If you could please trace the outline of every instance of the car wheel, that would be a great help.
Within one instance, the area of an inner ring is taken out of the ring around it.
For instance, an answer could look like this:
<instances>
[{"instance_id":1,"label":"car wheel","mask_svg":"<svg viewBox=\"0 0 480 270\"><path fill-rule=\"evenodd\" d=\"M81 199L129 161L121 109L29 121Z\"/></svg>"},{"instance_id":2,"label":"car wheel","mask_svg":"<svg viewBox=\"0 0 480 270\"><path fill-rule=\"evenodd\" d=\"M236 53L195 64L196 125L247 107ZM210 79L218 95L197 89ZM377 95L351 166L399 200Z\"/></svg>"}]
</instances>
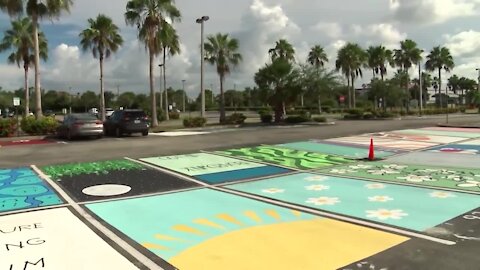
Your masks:
<instances>
[{"instance_id":1,"label":"car wheel","mask_svg":"<svg viewBox=\"0 0 480 270\"><path fill-rule=\"evenodd\" d=\"M142 133L143 136L148 136L149 132L148 130L144 131Z\"/></svg>"},{"instance_id":2,"label":"car wheel","mask_svg":"<svg viewBox=\"0 0 480 270\"><path fill-rule=\"evenodd\" d=\"M108 130L106 127L103 127L103 133L106 137L107 136L109 135Z\"/></svg>"},{"instance_id":3,"label":"car wheel","mask_svg":"<svg viewBox=\"0 0 480 270\"><path fill-rule=\"evenodd\" d=\"M119 127L118 126L115 130L115 133L116 137L121 137L122 135L122 133Z\"/></svg>"},{"instance_id":4,"label":"car wheel","mask_svg":"<svg viewBox=\"0 0 480 270\"><path fill-rule=\"evenodd\" d=\"M72 140L73 137L71 132L69 129L67 132L67 137L66 135L67 139L68 140Z\"/></svg>"}]
</instances>

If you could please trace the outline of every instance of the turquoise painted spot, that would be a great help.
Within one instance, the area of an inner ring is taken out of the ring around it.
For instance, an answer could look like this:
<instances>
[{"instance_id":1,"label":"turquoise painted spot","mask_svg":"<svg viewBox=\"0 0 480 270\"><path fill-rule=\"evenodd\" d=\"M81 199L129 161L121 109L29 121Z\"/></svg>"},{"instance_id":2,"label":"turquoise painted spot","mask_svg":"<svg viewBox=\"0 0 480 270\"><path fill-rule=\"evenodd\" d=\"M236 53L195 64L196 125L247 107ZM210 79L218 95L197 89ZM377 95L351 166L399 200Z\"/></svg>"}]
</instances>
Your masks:
<instances>
[{"instance_id":1,"label":"turquoise painted spot","mask_svg":"<svg viewBox=\"0 0 480 270\"><path fill-rule=\"evenodd\" d=\"M354 147L337 145L325 143L315 142L298 142L294 143L290 143L277 145L277 146L282 147L290 148L291 149L308 151L341 156L352 158L362 159L368 157L368 148ZM376 157L381 158L390 156L396 154L392 152L382 151L376 151L375 153Z\"/></svg>"},{"instance_id":2,"label":"turquoise painted spot","mask_svg":"<svg viewBox=\"0 0 480 270\"><path fill-rule=\"evenodd\" d=\"M25 197L8 197L4 198L0 198L0 212L12 210L17 209L25 208L29 206L30 204L25 201Z\"/></svg>"},{"instance_id":3,"label":"turquoise painted spot","mask_svg":"<svg viewBox=\"0 0 480 270\"><path fill-rule=\"evenodd\" d=\"M447 192L429 189L387 184L380 184L374 182L316 175L303 173L254 182L245 183L227 186L233 189L319 209L405 228L417 231L423 231L442 223L480 206L480 196L453 192ZM381 215L380 209L392 210L391 216L386 218ZM382 198L386 202L381 202Z\"/></svg>"},{"instance_id":4,"label":"turquoise painted spot","mask_svg":"<svg viewBox=\"0 0 480 270\"><path fill-rule=\"evenodd\" d=\"M0 175L9 174L13 171L9 169L3 169L1 170L0 171Z\"/></svg>"},{"instance_id":5,"label":"turquoise painted spot","mask_svg":"<svg viewBox=\"0 0 480 270\"><path fill-rule=\"evenodd\" d=\"M262 167L231 171L218 173L199 175L194 177L204 182L211 184L216 184L230 182L247 179L267 176L271 176L279 174L291 172L290 170L283 168L272 166L264 166Z\"/></svg>"},{"instance_id":6,"label":"turquoise painted spot","mask_svg":"<svg viewBox=\"0 0 480 270\"><path fill-rule=\"evenodd\" d=\"M11 178L11 176L9 175L0 174L0 181L5 181Z\"/></svg>"},{"instance_id":7,"label":"turquoise painted spot","mask_svg":"<svg viewBox=\"0 0 480 270\"><path fill-rule=\"evenodd\" d=\"M42 182L38 177L34 176L27 176L29 177L24 177L18 178L14 181L11 183L14 185L27 185L40 183Z\"/></svg>"},{"instance_id":8,"label":"turquoise painted spot","mask_svg":"<svg viewBox=\"0 0 480 270\"><path fill-rule=\"evenodd\" d=\"M470 132L472 133L464 132L444 131L433 130L417 129L410 129L406 130L401 130L397 133L415 134L431 135L448 136L454 137L471 138L476 138L480 137L480 133L476 133Z\"/></svg>"},{"instance_id":9,"label":"turquoise painted spot","mask_svg":"<svg viewBox=\"0 0 480 270\"><path fill-rule=\"evenodd\" d=\"M439 146L429 149L428 151L431 152L439 152L437 151L448 153L456 153L460 151L469 151L472 153L470 154L475 154L480 155L480 145L476 145L458 144L451 144L447 145Z\"/></svg>"},{"instance_id":10,"label":"turquoise painted spot","mask_svg":"<svg viewBox=\"0 0 480 270\"><path fill-rule=\"evenodd\" d=\"M50 195L46 195L35 197L35 200L37 200L41 202L39 205L40 206L47 206L61 204L62 202L58 196L54 194L48 194Z\"/></svg>"},{"instance_id":11,"label":"turquoise painted spot","mask_svg":"<svg viewBox=\"0 0 480 270\"><path fill-rule=\"evenodd\" d=\"M25 196L38 195L47 192L48 190L45 186L39 185L25 185L23 186L12 186L7 188L1 189L0 190L0 195L21 196Z\"/></svg>"},{"instance_id":12,"label":"turquoise painted spot","mask_svg":"<svg viewBox=\"0 0 480 270\"><path fill-rule=\"evenodd\" d=\"M303 214L299 217L294 215L290 210L257 201L207 189L164 195L92 204L86 206L104 220L140 244L149 243L165 246L168 250L151 249L152 252L167 260L187 249L207 240L230 232L252 227L315 218L307 214ZM179 226L187 226L204 234L189 233L174 229ZM156 233L179 239L181 241L171 241L161 240L155 237ZM206 219L222 227L221 228L208 226L198 221ZM267 212L273 210L279 215L280 221L266 214ZM261 220L259 221L249 217L248 213L255 213ZM231 218L221 218L227 216Z\"/></svg>"}]
</instances>

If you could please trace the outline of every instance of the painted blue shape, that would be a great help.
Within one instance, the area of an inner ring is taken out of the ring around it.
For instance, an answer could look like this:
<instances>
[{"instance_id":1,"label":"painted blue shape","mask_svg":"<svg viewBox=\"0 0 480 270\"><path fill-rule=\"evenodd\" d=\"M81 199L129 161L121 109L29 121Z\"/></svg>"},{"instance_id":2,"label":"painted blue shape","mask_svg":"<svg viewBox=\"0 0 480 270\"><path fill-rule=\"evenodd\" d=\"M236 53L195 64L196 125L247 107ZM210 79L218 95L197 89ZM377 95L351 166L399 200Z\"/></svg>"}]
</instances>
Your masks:
<instances>
[{"instance_id":1,"label":"painted blue shape","mask_svg":"<svg viewBox=\"0 0 480 270\"><path fill-rule=\"evenodd\" d=\"M263 166L261 167L237 170L217 173L207 174L195 176L195 178L201 181L206 183L213 184L226 183L235 181L248 179L281 174L291 172L291 170L283 168L272 166Z\"/></svg>"},{"instance_id":2,"label":"painted blue shape","mask_svg":"<svg viewBox=\"0 0 480 270\"><path fill-rule=\"evenodd\" d=\"M474 145L454 144L448 144L450 145L445 145L434 147L426 151L433 152L442 152L449 153L470 152L470 154L475 154L480 155L480 145Z\"/></svg>"},{"instance_id":3,"label":"painted blue shape","mask_svg":"<svg viewBox=\"0 0 480 270\"><path fill-rule=\"evenodd\" d=\"M383 184L367 181L302 173L252 182L231 185L227 187L237 190L318 209L404 228L417 231L423 231L454 218L480 206L480 196L470 194L390 184ZM400 215L387 218L381 216L379 209L389 210ZM371 215L373 210L377 215ZM383 198L384 202L378 201Z\"/></svg>"}]
</instances>

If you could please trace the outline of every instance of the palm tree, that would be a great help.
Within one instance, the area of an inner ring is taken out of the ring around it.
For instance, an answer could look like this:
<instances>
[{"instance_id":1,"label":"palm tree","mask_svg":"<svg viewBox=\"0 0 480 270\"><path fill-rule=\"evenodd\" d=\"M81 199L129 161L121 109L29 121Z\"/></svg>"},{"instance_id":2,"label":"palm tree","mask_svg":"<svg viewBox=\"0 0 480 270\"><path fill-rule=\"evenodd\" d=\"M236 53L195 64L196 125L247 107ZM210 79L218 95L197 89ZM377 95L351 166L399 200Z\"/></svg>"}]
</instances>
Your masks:
<instances>
[{"instance_id":1,"label":"palm tree","mask_svg":"<svg viewBox=\"0 0 480 270\"><path fill-rule=\"evenodd\" d=\"M408 39L400 42L400 49L394 50L394 61L397 66L408 75L409 69L415 64L419 63L422 59L422 50L417 47L417 43L415 41ZM407 82L405 91L407 95L407 111L409 108L409 103L410 95L408 89L409 85Z\"/></svg>"},{"instance_id":2,"label":"palm tree","mask_svg":"<svg viewBox=\"0 0 480 270\"><path fill-rule=\"evenodd\" d=\"M314 45L316 46L312 47L308 55L307 61L313 66L316 68L317 77L318 77L320 69L321 68L323 68L325 63L328 62L328 58L324 48L319 45ZM318 105L319 113L322 113L321 104L321 95L319 90L318 93ZM303 101L303 94L302 96L301 95Z\"/></svg>"},{"instance_id":3,"label":"palm tree","mask_svg":"<svg viewBox=\"0 0 480 270\"><path fill-rule=\"evenodd\" d=\"M432 49L430 53L427 57L427 62L426 60L425 66L428 71L433 71L438 70L438 83L439 95L441 95L441 91L442 81L441 72L443 68L447 72L453 69L455 65L451 54L448 48L444 47L437 46Z\"/></svg>"},{"instance_id":4,"label":"palm tree","mask_svg":"<svg viewBox=\"0 0 480 270\"><path fill-rule=\"evenodd\" d=\"M161 29L159 34L162 45L163 53L163 80L165 92L165 104L166 112L165 116L167 121L169 120L168 105L168 95L166 77L166 55L172 56L180 53L180 49L179 38L176 31L171 24L163 20Z\"/></svg>"},{"instance_id":5,"label":"palm tree","mask_svg":"<svg viewBox=\"0 0 480 270\"><path fill-rule=\"evenodd\" d=\"M295 51L293 47L288 41L284 39L279 39L281 40L277 41L274 48L269 49L269 53L271 57L272 61L276 59L280 58L285 60L294 62L295 60Z\"/></svg>"},{"instance_id":6,"label":"palm tree","mask_svg":"<svg viewBox=\"0 0 480 270\"><path fill-rule=\"evenodd\" d=\"M387 73L387 66L389 65L394 66L393 55L393 51L386 49L384 46L380 45L378 46L371 46L366 50L367 56L367 67L371 69L373 74L373 78L376 78L376 75L380 75L383 82L384 78ZM386 110L386 94L383 97L383 106Z\"/></svg>"},{"instance_id":7,"label":"palm tree","mask_svg":"<svg viewBox=\"0 0 480 270\"><path fill-rule=\"evenodd\" d=\"M352 43L348 43L338 51L336 63L336 70L341 71L344 76L346 76L349 88L349 108L356 108L356 99L354 83L356 78L363 76L362 67L366 61L367 57L366 52L357 44ZM350 87L350 79L351 81L351 90Z\"/></svg>"},{"instance_id":8,"label":"palm tree","mask_svg":"<svg viewBox=\"0 0 480 270\"><path fill-rule=\"evenodd\" d=\"M34 55L34 45L33 26L30 18L23 18L11 22L11 29L6 31L3 39L0 45L0 52L8 50L14 50L7 59L10 64L17 64L19 68L23 64L24 74L25 104L25 116L29 116L30 99L28 81L28 74L29 68L33 66L35 56ZM48 44L43 32L39 32L39 38L40 58L45 61L48 59Z\"/></svg>"},{"instance_id":9,"label":"palm tree","mask_svg":"<svg viewBox=\"0 0 480 270\"><path fill-rule=\"evenodd\" d=\"M162 44L160 39L160 35L163 22L168 18L172 21L179 21L181 16L180 11L175 6L173 0L130 0L126 6L125 20L128 25L136 26L138 30L138 36L141 41L144 42L149 54L149 69L150 91L151 104L152 122L152 126L158 126L156 102L153 70L155 57L161 53L162 49Z\"/></svg>"},{"instance_id":10,"label":"palm tree","mask_svg":"<svg viewBox=\"0 0 480 270\"><path fill-rule=\"evenodd\" d=\"M40 55L41 51L40 46L40 38L38 26L40 21L45 18L54 18L58 19L63 11L69 12L70 8L73 3L73 0L50 0L46 1L38 0L0 0L0 10L5 11L12 17L16 17L24 13L25 9L32 22L32 29L34 49L35 86L35 112L37 119L43 116L42 110L40 82Z\"/></svg>"},{"instance_id":11,"label":"palm tree","mask_svg":"<svg viewBox=\"0 0 480 270\"><path fill-rule=\"evenodd\" d=\"M242 55L238 52L239 46L238 40L234 38L230 38L228 34L217 33L216 35L212 35L207 37L207 43L205 44L206 60L212 65L216 65L217 71L220 78L220 123L225 123L225 103L224 86L224 82L226 75L230 74L231 70L230 66L237 66L242 60Z\"/></svg>"},{"instance_id":12,"label":"palm tree","mask_svg":"<svg viewBox=\"0 0 480 270\"><path fill-rule=\"evenodd\" d=\"M88 21L89 27L81 32L79 36L81 39L80 43L84 51L91 50L94 57L99 59L100 69L100 101L101 117L102 121L106 121L105 112L104 78L104 67L103 69L104 60L109 58L112 52L116 52L123 43L123 40L119 33L119 28L113 23L112 19L103 14L99 14L96 19L90 18Z\"/></svg>"}]
</instances>

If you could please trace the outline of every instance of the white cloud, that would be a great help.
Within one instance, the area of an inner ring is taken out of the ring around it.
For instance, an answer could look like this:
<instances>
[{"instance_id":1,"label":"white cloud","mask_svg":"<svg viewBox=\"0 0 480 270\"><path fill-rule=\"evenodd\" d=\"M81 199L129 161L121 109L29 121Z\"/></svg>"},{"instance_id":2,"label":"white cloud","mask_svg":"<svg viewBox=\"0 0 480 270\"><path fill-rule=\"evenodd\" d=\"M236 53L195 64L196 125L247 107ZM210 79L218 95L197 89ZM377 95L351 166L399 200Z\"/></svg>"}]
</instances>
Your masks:
<instances>
[{"instance_id":1,"label":"white cloud","mask_svg":"<svg viewBox=\"0 0 480 270\"><path fill-rule=\"evenodd\" d=\"M443 23L452 19L462 17L478 15L480 0L390 0L390 9L393 13L396 19L406 23L415 23L434 24Z\"/></svg>"},{"instance_id":2,"label":"white cloud","mask_svg":"<svg viewBox=\"0 0 480 270\"><path fill-rule=\"evenodd\" d=\"M363 27L358 25L352 25L351 28L354 34L358 36L365 41L366 45L376 45L381 44L389 48L398 47L399 42L407 38L407 34L401 32L397 29L392 24L384 23L380 23L378 24L371 24Z\"/></svg>"},{"instance_id":3,"label":"white cloud","mask_svg":"<svg viewBox=\"0 0 480 270\"><path fill-rule=\"evenodd\" d=\"M331 22L320 22L315 25L311 28L315 31L317 31L325 35L330 38L335 39L340 37L343 36L343 31L341 25L337 23Z\"/></svg>"},{"instance_id":4,"label":"white cloud","mask_svg":"<svg viewBox=\"0 0 480 270\"><path fill-rule=\"evenodd\" d=\"M453 56L458 57L469 57L477 54L480 49L480 32L472 30L468 30L470 31L465 31L458 33L454 35L448 35L448 34L444 36L446 42L445 46L449 48Z\"/></svg>"}]
</instances>

